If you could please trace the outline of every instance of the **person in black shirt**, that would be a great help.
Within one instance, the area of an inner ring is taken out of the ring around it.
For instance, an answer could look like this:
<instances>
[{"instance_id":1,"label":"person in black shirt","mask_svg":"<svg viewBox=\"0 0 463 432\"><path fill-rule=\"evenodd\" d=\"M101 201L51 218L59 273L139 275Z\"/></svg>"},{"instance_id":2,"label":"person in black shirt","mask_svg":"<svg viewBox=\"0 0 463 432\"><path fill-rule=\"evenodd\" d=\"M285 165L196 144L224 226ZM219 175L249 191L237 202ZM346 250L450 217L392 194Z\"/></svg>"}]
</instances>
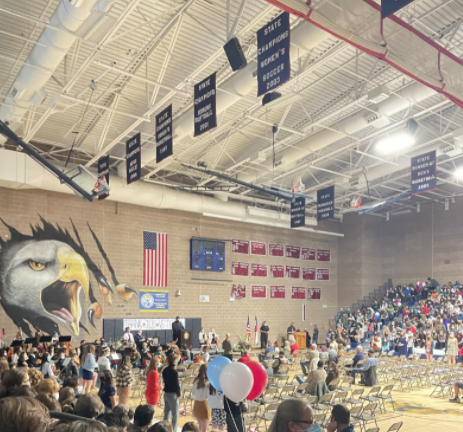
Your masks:
<instances>
[{"instance_id":1,"label":"person in black shirt","mask_svg":"<svg viewBox=\"0 0 463 432\"><path fill-rule=\"evenodd\" d=\"M180 321L180 317L178 316L177 315L176 319L177 320L172 323L173 336L173 340L177 340L177 346L179 346L180 348L181 332L182 330L186 330L185 329L183 325Z\"/></svg>"},{"instance_id":2,"label":"person in black shirt","mask_svg":"<svg viewBox=\"0 0 463 432\"><path fill-rule=\"evenodd\" d=\"M269 328L267 325L266 321L264 321L260 329L260 331L261 339L260 337L261 343L261 349L266 349L266 348L268 341L268 336Z\"/></svg>"},{"instance_id":3,"label":"person in black shirt","mask_svg":"<svg viewBox=\"0 0 463 432\"><path fill-rule=\"evenodd\" d=\"M304 331L306 334L306 346L307 348L311 346L311 337L307 329L304 329Z\"/></svg>"},{"instance_id":4,"label":"person in black shirt","mask_svg":"<svg viewBox=\"0 0 463 432\"><path fill-rule=\"evenodd\" d=\"M293 335L293 334L296 330L296 329L293 322L292 322L290 326L287 329L287 336L289 340L289 335Z\"/></svg>"},{"instance_id":5,"label":"person in black shirt","mask_svg":"<svg viewBox=\"0 0 463 432\"><path fill-rule=\"evenodd\" d=\"M242 403L237 404L229 399L224 395L224 409L226 413L226 417L227 429L228 432L244 432L244 427L241 407Z\"/></svg>"},{"instance_id":6,"label":"person in black shirt","mask_svg":"<svg viewBox=\"0 0 463 432\"><path fill-rule=\"evenodd\" d=\"M177 431L179 412L179 407L180 387L178 373L175 368L175 364L177 360L177 356L174 354L170 354L167 358L168 365L162 372L164 384L164 400L165 404L164 411L164 421L168 421L171 414L172 416L172 421L173 431Z\"/></svg>"},{"instance_id":7,"label":"person in black shirt","mask_svg":"<svg viewBox=\"0 0 463 432\"><path fill-rule=\"evenodd\" d=\"M34 368L36 367L37 353L37 348L33 348L32 351L32 352L28 357L27 363L29 368Z\"/></svg>"}]
</instances>

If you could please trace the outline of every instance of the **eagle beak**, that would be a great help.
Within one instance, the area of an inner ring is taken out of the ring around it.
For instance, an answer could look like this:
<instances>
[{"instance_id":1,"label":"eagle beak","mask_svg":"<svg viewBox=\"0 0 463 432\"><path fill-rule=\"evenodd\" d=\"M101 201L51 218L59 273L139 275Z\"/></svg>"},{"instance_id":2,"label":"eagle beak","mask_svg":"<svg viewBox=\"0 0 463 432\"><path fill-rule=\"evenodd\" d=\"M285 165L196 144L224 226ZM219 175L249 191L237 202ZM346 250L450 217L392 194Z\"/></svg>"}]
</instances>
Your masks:
<instances>
[{"instance_id":1,"label":"eagle beak","mask_svg":"<svg viewBox=\"0 0 463 432\"><path fill-rule=\"evenodd\" d=\"M60 272L58 278L62 282L66 283L69 291L70 299L70 309L69 311L74 319L71 325L72 329L77 336L79 333L79 324L81 313L79 298L80 287L84 290L85 298L89 300L89 272L87 266L83 257L70 248L61 247L57 252L57 256L60 266Z\"/></svg>"}]
</instances>

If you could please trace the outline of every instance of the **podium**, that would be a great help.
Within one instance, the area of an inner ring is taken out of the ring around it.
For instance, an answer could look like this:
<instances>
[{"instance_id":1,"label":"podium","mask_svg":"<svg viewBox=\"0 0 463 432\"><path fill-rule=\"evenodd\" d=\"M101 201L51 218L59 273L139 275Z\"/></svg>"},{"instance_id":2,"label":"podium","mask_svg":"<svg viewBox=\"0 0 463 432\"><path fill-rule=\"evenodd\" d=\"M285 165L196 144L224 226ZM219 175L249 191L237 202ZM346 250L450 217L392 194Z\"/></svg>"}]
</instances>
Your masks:
<instances>
[{"instance_id":1,"label":"podium","mask_svg":"<svg viewBox=\"0 0 463 432\"><path fill-rule=\"evenodd\" d=\"M191 344L192 346L192 332L189 330L183 330L180 332L180 336L177 344L180 348L184 344L185 344L189 347Z\"/></svg>"},{"instance_id":2,"label":"podium","mask_svg":"<svg viewBox=\"0 0 463 432\"><path fill-rule=\"evenodd\" d=\"M304 332L295 332L294 335L294 337L299 348L301 349L306 348L306 333Z\"/></svg>"}]
</instances>

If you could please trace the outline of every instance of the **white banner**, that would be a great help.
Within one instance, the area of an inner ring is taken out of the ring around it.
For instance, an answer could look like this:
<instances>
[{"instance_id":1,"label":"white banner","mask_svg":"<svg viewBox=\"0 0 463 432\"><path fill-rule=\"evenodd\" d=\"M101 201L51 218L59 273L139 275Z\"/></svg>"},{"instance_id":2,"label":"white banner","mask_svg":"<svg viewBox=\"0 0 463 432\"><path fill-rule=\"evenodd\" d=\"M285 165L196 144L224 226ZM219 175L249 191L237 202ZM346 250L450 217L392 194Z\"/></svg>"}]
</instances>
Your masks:
<instances>
[{"instance_id":1,"label":"white banner","mask_svg":"<svg viewBox=\"0 0 463 432\"><path fill-rule=\"evenodd\" d=\"M172 324L176 319L123 319L123 327L124 329L128 327L132 330L172 330ZM180 321L185 328L185 319L180 319Z\"/></svg>"}]
</instances>

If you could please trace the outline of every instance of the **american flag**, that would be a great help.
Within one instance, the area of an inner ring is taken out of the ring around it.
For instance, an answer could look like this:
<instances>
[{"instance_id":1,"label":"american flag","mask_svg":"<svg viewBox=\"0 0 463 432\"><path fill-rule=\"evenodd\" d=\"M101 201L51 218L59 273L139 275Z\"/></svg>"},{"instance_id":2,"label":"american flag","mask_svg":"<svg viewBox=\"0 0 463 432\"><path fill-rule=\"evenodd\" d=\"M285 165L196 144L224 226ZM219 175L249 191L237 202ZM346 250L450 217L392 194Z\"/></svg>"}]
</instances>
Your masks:
<instances>
[{"instance_id":1,"label":"american flag","mask_svg":"<svg viewBox=\"0 0 463 432\"><path fill-rule=\"evenodd\" d=\"M255 345L257 346L259 341L258 338L258 325L257 316L255 316Z\"/></svg>"},{"instance_id":2,"label":"american flag","mask_svg":"<svg viewBox=\"0 0 463 432\"><path fill-rule=\"evenodd\" d=\"M167 234L147 231L143 231L144 256L143 263L143 286L163 287L167 287Z\"/></svg>"},{"instance_id":3,"label":"american flag","mask_svg":"<svg viewBox=\"0 0 463 432\"><path fill-rule=\"evenodd\" d=\"M250 342L251 332L249 316L248 314L247 329L247 341Z\"/></svg>"}]
</instances>

